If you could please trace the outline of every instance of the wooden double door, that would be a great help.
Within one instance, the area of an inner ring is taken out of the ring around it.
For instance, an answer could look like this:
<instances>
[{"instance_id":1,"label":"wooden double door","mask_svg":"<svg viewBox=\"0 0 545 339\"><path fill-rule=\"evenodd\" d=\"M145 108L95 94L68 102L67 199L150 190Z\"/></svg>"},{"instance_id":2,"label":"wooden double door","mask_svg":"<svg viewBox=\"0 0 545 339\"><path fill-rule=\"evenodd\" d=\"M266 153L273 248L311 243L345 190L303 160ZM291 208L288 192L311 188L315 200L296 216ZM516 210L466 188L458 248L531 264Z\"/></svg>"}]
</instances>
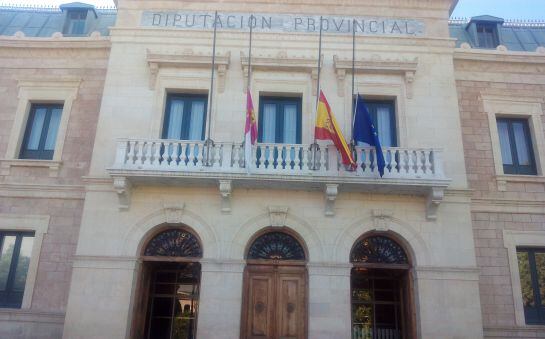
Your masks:
<instances>
[{"instance_id":1,"label":"wooden double door","mask_svg":"<svg viewBox=\"0 0 545 339\"><path fill-rule=\"evenodd\" d=\"M244 283L241 338L246 339L305 339L307 331L307 272L305 266L289 265L248 265L245 270Z\"/></svg>"}]
</instances>

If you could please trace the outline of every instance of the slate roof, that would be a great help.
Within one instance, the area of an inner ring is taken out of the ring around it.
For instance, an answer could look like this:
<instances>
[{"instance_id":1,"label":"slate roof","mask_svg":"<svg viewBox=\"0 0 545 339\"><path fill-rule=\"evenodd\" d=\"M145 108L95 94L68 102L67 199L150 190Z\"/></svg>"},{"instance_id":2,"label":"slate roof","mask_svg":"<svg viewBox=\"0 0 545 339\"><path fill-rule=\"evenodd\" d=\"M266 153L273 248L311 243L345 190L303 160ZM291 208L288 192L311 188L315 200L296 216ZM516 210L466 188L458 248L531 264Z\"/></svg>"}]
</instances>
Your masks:
<instances>
[{"instance_id":1,"label":"slate roof","mask_svg":"<svg viewBox=\"0 0 545 339\"><path fill-rule=\"evenodd\" d=\"M59 8L14 7L0 6L0 35L5 35L12 36L16 31L21 31L28 37L50 37L54 33L63 31L65 19L65 13ZM87 30L88 35L94 31L98 31L104 36L109 35L109 28L115 24L116 16L116 9L95 9L89 8L97 14L96 20L92 20ZM70 6L67 8L75 8ZM68 9L64 6L64 10ZM81 5L90 6L85 4Z\"/></svg>"},{"instance_id":2,"label":"slate roof","mask_svg":"<svg viewBox=\"0 0 545 339\"><path fill-rule=\"evenodd\" d=\"M86 34L98 31L104 36L109 35L109 28L115 24L117 13L115 9L96 9L93 5L77 2L62 4L59 8L25 7L18 7L0 6L0 35L14 35L16 31L21 31L28 37L50 37L54 33L63 31L65 19L65 11L72 9L83 9L91 11L96 14L96 20L91 20ZM511 21L486 15L474 17L470 20L464 19L454 19L449 22L450 36L456 38L458 48L464 43L468 43L474 48L478 48L475 44L470 32L467 28L470 22L486 22L498 25L500 45L505 45L510 51L525 51L534 52L540 46L545 47L545 21L539 22L529 22Z\"/></svg>"},{"instance_id":3,"label":"slate roof","mask_svg":"<svg viewBox=\"0 0 545 339\"><path fill-rule=\"evenodd\" d=\"M494 24L498 24L499 41L500 45L505 45L509 51L522 51L535 52L538 47L545 47L545 21L540 22L532 21L511 21L489 16L481 16L470 19L473 22L488 22ZM464 43L469 43L474 48L478 48L471 37L470 31L466 29L470 21L465 19L455 19L450 21L449 27L451 37L457 39L457 47L459 47Z\"/></svg>"}]
</instances>

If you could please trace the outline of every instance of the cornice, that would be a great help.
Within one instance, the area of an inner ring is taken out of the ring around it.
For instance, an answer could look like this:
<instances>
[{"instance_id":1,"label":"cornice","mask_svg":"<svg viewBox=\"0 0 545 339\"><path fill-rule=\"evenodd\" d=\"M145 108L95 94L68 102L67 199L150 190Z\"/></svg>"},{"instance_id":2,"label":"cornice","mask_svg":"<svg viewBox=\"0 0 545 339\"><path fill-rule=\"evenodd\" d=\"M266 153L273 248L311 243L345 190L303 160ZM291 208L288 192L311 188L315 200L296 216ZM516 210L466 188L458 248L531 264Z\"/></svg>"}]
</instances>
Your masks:
<instances>
[{"instance_id":1,"label":"cornice","mask_svg":"<svg viewBox=\"0 0 545 339\"><path fill-rule=\"evenodd\" d=\"M110 49L111 45L110 37L80 37L76 38L70 37L32 38L12 36L0 36L0 47L7 48L28 48L51 49Z\"/></svg>"},{"instance_id":2,"label":"cornice","mask_svg":"<svg viewBox=\"0 0 545 339\"><path fill-rule=\"evenodd\" d=\"M0 183L0 197L11 198L32 198L55 199L75 199L80 200L84 199L85 191L83 186L77 185L38 184L8 183Z\"/></svg>"},{"instance_id":3,"label":"cornice","mask_svg":"<svg viewBox=\"0 0 545 339\"><path fill-rule=\"evenodd\" d=\"M469 49L463 48L456 48L454 54L454 60L461 60L475 61L492 62L517 63L528 64L545 64L545 50L537 52L521 52L497 50Z\"/></svg>"}]
</instances>

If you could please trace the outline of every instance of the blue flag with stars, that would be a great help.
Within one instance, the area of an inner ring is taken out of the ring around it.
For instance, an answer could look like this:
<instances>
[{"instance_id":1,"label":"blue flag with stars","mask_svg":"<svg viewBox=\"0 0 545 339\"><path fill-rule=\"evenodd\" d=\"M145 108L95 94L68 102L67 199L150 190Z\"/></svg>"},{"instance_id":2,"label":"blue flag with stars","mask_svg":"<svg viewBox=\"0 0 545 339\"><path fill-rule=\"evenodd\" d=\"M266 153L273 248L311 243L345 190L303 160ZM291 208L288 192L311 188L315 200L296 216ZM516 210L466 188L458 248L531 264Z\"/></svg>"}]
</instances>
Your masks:
<instances>
[{"instance_id":1,"label":"blue flag with stars","mask_svg":"<svg viewBox=\"0 0 545 339\"><path fill-rule=\"evenodd\" d=\"M353 135L354 142L363 142L375 147L375 166L377 167L381 177L384 175L385 161L378 135L378 134L366 105L362 97L358 93L355 108Z\"/></svg>"}]
</instances>

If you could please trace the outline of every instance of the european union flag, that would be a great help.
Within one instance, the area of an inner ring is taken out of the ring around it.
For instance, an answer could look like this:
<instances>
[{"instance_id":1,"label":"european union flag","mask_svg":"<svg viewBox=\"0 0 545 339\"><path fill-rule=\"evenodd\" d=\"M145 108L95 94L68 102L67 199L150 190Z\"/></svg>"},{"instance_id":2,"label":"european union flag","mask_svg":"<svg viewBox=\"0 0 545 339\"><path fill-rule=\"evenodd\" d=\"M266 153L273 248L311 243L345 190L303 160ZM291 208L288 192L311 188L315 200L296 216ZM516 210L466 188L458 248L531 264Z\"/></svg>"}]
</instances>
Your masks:
<instances>
[{"instance_id":1,"label":"european union flag","mask_svg":"<svg viewBox=\"0 0 545 339\"><path fill-rule=\"evenodd\" d=\"M375 165L378 169L381 177L384 175L385 161L378 135L378 134L366 105L362 97L358 93L355 108L355 113L353 131L353 138L355 142L363 142L375 147Z\"/></svg>"}]
</instances>

